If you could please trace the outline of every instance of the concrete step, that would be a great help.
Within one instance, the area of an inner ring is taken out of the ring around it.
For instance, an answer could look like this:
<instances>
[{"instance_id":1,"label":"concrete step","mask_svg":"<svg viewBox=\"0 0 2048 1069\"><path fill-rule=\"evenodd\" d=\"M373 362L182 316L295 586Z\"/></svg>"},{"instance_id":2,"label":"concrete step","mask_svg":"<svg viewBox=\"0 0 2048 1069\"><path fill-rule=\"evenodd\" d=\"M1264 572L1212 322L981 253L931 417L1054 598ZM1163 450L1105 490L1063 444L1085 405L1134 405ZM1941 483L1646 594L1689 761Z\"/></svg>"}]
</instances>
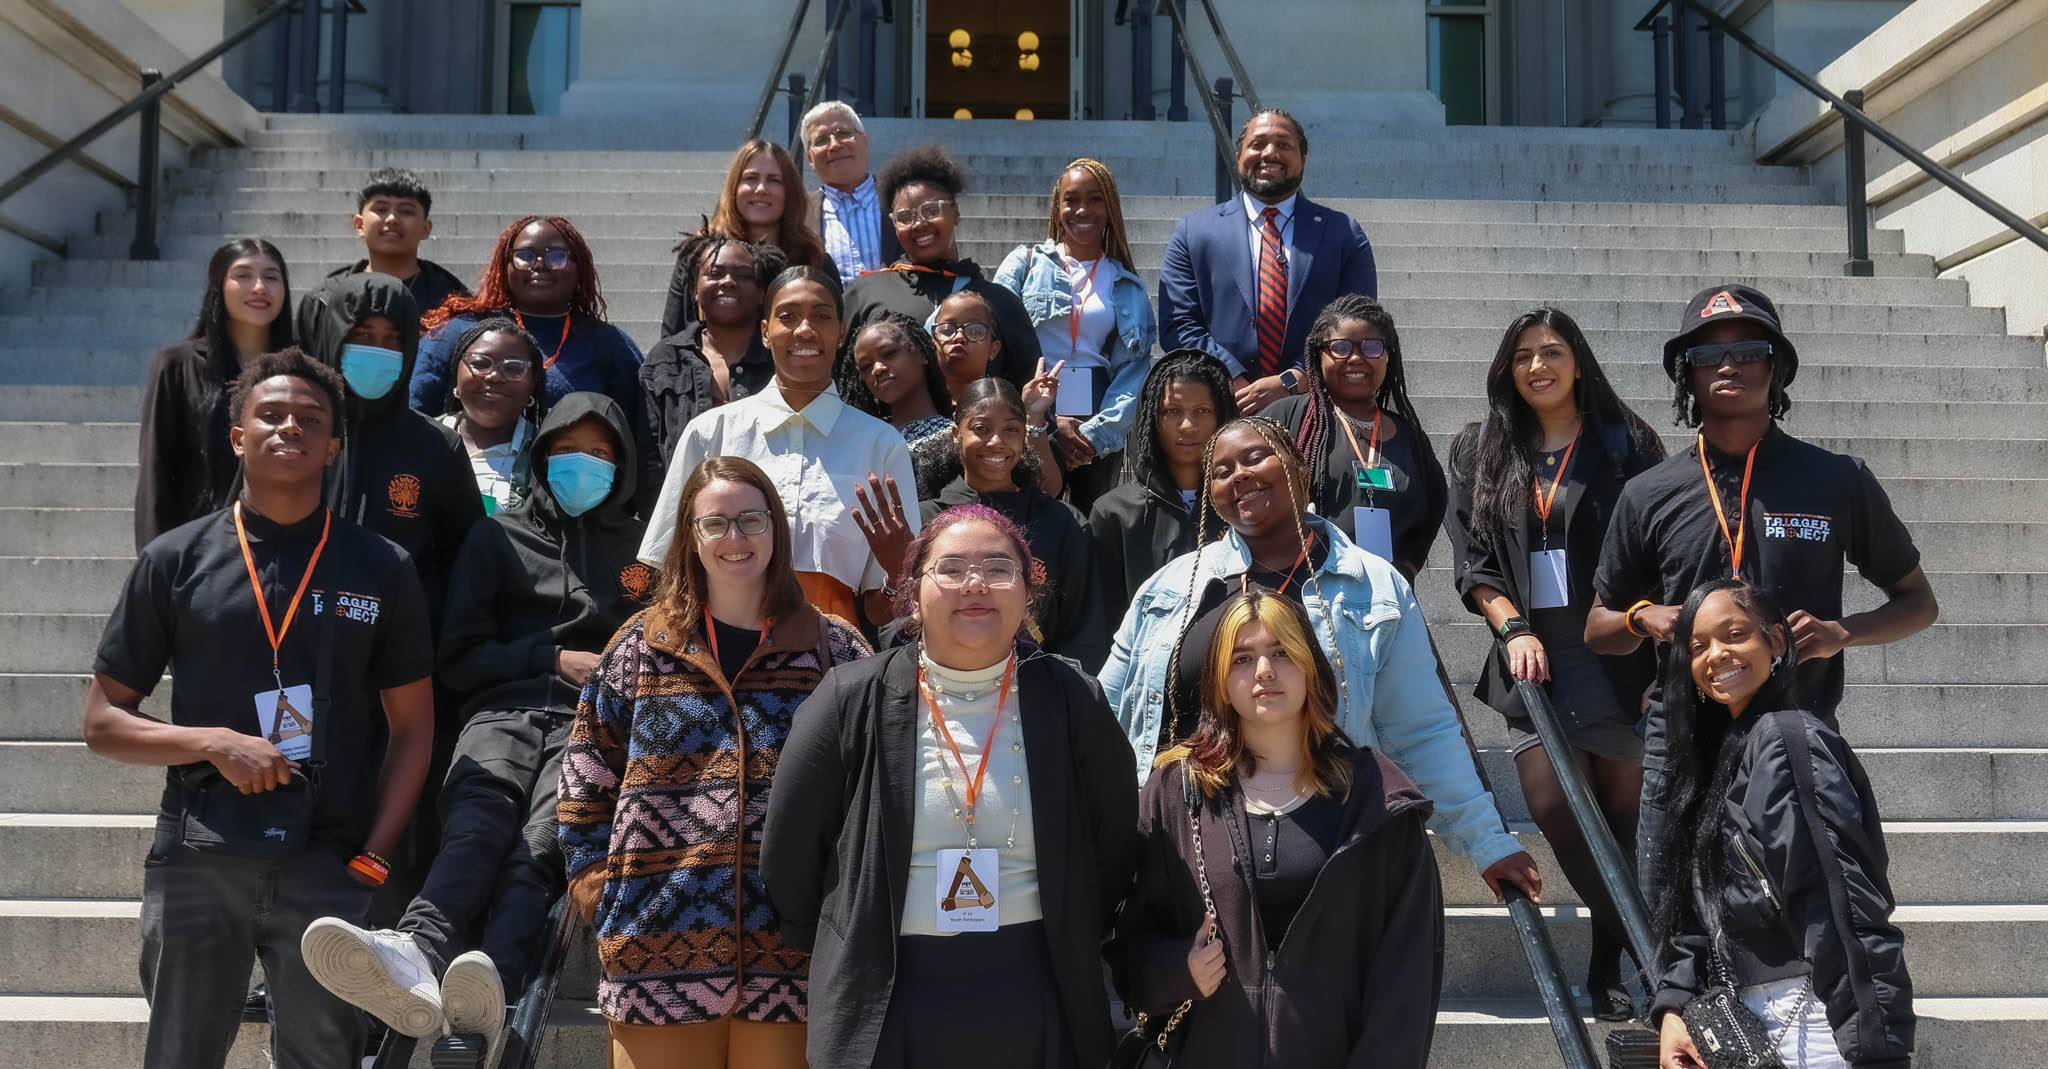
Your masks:
<instances>
[{"instance_id":1,"label":"concrete step","mask_svg":"<svg viewBox=\"0 0 2048 1069\"><path fill-rule=\"evenodd\" d=\"M0 391L0 421L41 421L58 420L80 422L112 418L132 420L141 409L142 389L139 385L83 385L69 384L39 385L15 382L12 378L22 365L10 360L0 360L0 377L8 381L7 389ZM135 365L131 380L140 380L146 372L148 354L143 354Z\"/></svg>"},{"instance_id":2,"label":"concrete step","mask_svg":"<svg viewBox=\"0 0 2048 1069\"><path fill-rule=\"evenodd\" d=\"M0 539L4 539L6 552L41 557L51 557L66 554L113 558L132 557L135 548L132 505L94 508L20 507L0 507Z\"/></svg>"},{"instance_id":3,"label":"concrete step","mask_svg":"<svg viewBox=\"0 0 2048 1069\"><path fill-rule=\"evenodd\" d=\"M139 424L132 422L31 422L0 420L0 456L15 457L35 456L55 462L120 463L133 462L137 456Z\"/></svg>"}]
</instances>

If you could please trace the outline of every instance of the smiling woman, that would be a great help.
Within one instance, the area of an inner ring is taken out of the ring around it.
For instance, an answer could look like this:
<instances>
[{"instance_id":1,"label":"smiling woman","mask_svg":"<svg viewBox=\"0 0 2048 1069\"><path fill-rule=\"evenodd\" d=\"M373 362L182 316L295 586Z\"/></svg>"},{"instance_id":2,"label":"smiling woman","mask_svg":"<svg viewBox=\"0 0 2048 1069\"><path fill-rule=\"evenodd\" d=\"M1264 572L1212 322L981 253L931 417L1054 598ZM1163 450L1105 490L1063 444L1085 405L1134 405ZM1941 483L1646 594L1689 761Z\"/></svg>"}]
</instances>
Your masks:
<instances>
[{"instance_id":1,"label":"smiling woman","mask_svg":"<svg viewBox=\"0 0 2048 1069\"><path fill-rule=\"evenodd\" d=\"M525 497L530 466L528 448L545 412L541 354L536 341L508 317L491 317L474 324L456 340L457 370L451 394L458 411L443 414L439 421L457 432L469 457L488 514L512 506Z\"/></svg>"}]
</instances>

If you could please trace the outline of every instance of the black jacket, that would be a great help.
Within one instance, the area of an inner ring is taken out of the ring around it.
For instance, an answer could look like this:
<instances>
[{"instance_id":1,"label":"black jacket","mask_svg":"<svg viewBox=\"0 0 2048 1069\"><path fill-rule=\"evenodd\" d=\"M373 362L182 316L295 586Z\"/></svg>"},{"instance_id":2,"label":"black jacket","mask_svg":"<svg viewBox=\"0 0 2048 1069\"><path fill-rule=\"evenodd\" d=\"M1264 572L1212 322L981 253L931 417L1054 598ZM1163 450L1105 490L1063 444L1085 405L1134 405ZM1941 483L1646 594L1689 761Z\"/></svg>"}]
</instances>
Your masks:
<instances>
[{"instance_id":1,"label":"black jacket","mask_svg":"<svg viewBox=\"0 0 2048 1069\"><path fill-rule=\"evenodd\" d=\"M997 335L1003 346L988 368L988 374L1006 379L1021 389L1035 374L1037 362L1042 354L1037 334L1017 294L985 278L981 268L971 260L964 259L939 265L942 271L895 269L874 271L848 282L844 298L846 324L857 325L878 308L896 311L923 324L944 299L959 289L970 289L986 298L994 312Z\"/></svg>"},{"instance_id":2,"label":"black jacket","mask_svg":"<svg viewBox=\"0 0 2048 1069\"><path fill-rule=\"evenodd\" d=\"M1101 588L1099 599L1108 636L1114 636L1139 586L1164 564L1197 548L1197 528L1191 512L1185 507L1179 490L1164 476L1154 472L1116 487L1095 501L1086 523L1093 549L1094 574Z\"/></svg>"},{"instance_id":3,"label":"black jacket","mask_svg":"<svg viewBox=\"0 0 2048 1069\"><path fill-rule=\"evenodd\" d=\"M1816 999L1824 1002L1838 1048L1847 1062L1855 1067L1908 1066L1914 1043L1915 1019L1901 932L1890 920L1895 901L1887 877L1888 860L1877 806L1861 764L1843 738L1808 712L1787 710L1740 718L1725 744L1742 750L1722 807L1727 879L1717 898L1729 971L1739 987L1810 973ZM1651 1018L1655 1021L1713 982L1703 923L1667 937Z\"/></svg>"},{"instance_id":4,"label":"black jacket","mask_svg":"<svg viewBox=\"0 0 2048 1069\"><path fill-rule=\"evenodd\" d=\"M357 273L330 280L301 300L297 318L298 335L307 354L338 371L345 335L370 316L387 316L400 331L403 366L397 382L384 397L367 401L349 391L343 421L344 448L327 475L327 504L355 522L395 542L411 556L426 589L437 627L454 559L483 510L471 463L457 433L407 406L405 387L418 352L418 313L403 282L379 273Z\"/></svg>"},{"instance_id":5,"label":"black jacket","mask_svg":"<svg viewBox=\"0 0 2048 1069\"><path fill-rule=\"evenodd\" d=\"M1166 766L1152 776L1140 797L1140 859L1136 883L1119 917L1109 955L1118 990L1130 1008L1168 1017L1183 1000L1196 999L1178 1028L1186 1030L1177 1069L1268 1066L1309 1069L1422 1069L1427 1064L1444 967L1442 897L1435 860L1424 827L1432 806L1396 766L1373 749L1353 751L1353 787L1345 803L1338 841L1278 947L1267 946L1249 876L1253 866L1243 834L1243 796L1233 787L1208 800L1187 793L1181 764ZM1200 999L1186 961L1205 911L1194 866L1190 800L1199 803L1198 820L1228 973L1216 994Z\"/></svg>"},{"instance_id":6,"label":"black jacket","mask_svg":"<svg viewBox=\"0 0 2048 1069\"><path fill-rule=\"evenodd\" d=\"M467 286L455 275L434 262L422 258L417 261L418 271L410 278L402 282L414 300L418 313L422 316L436 309L451 296L469 297L471 293ZM331 280L369 271L369 260L361 259L350 265L332 271L325 278ZM401 387L407 380L401 379Z\"/></svg>"},{"instance_id":7,"label":"black jacket","mask_svg":"<svg viewBox=\"0 0 2048 1069\"><path fill-rule=\"evenodd\" d=\"M945 509L964 504L984 504L1010 519L1025 533L1032 555L1044 565L1046 585L1035 616L1045 650L1071 659L1090 671L1098 670L1109 654L1109 631L1104 622L1100 588L1083 519L1071 505L1048 496L1035 485L1010 492L986 494L973 490L961 476L942 488L935 499L920 503L925 525Z\"/></svg>"},{"instance_id":8,"label":"black jacket","mask_svg":"<svg viewBox=\"0 0 2048 1069\"><path fill-rule=\"evenodd\" d=\"M530 493L521 503L474 526L462 547L449 583L439 656L441 680L453 690L471 695L463 717L484 708L547 708L567 715L575 711L580 691L554 672L554 658L559 649L599 653L632 614L644 608L656 574L635 559L644 528L632 513L636 469L630 425L615 402L601 393L572 392L551 410L531 450L535 471ZM603 420L623 445L614 484L605 502L577 517L567 516L556 502L546 481L547 447L551 438L585 417Z\"/></svg>"},{"instance_id":9,"label":"black jacket","mask_svg":"<svg viewBox=\"0 0 2048 1069\"><path fill-rule=\"evenodd\" d=\"M1381 442L1381 455L1392 471L1394 491L1379 491L1370 498L1388 510L1394 558L1392 562L1412 584L1418 579L1445 518L1449 497L1445 474L1425 434L1410 421L1383 408L1380 412L1400 428L1397 436ZM1348 536L1355 536L1353 507L1366 504L1369 496L1358 489L1350 440L1341 427L1333 425L1327 428L1326 455L1320 459L1321 476L1310 488L1315 509ZM1259 413L1285 426L1291 438L1298 435L1314 398L1304 394L1283 398ZM1319 458L1307 457L1312 472L1319 466ZM1332 405L1333 420L1345 418Z\"/></svg>"},{"instance_id":10,"label":"black jacket","mask_svg":"<svg viewBox=\"0 0 2048 1069\"><path fill-rule=\"evenodd\" d=\"M1660 462L1662 457L1631 442L1626 427L1588 423L1581 449L1576 451L1552 512L1553 524L1563 521L1572 605L1591 604L1593 578L1610 517L1626 481ZM1482 425L1474 422L1463 428L1450 445L1450 509L1443 522L1450 540L1454 585L1470 612L1481 613L1471 595L1482 584L1505 593L1523 617L1530 615L1531 582L1528 559L1533 547L1527 508L1517 511L1515 521L1489 543L1475 538L1471 527L1477 452ZM1628 655L1599 657L1619 708L1634 715L1657 671L1653 644L1646 643ZM1502 640L1495 635L1473 694L1509 718L1526 718Z\"/></svg>"},{"instance_id":11,"label":"black jacket","mask_svg":"<svg viewBox=\"0 0 2048 1069\"><path fill-rule=\"evenodd\" d=\"M714 379L700 340L702 324L690 322L649 349L638 373L645 414L644 425L652 441L642 442L640 487L645 506L652 506L650 491L658 491L678 438L691 419L718 405ZM752 344L739 365L732 369L729 403L757 393L772 383L774 372L772 357L757 333Z\"/></svg>"},{"instance_id":12,"label":"black jacket","mask_svg":"<svg viewBox=\"0 0 2048 1069\"><path fill-rule=\"evenodd\" d=\"M811 952L808 1056L813 1069L869 1069L890 999L910 862L917 739L925 714L917 692L917 649L906 645L833 669L799 709L775 773L760 865L786 944ZM1078 1066L1102 1066L1110 1053L1111 1035L1100 948L1131 877L1136 839L1136 781L1133 755L1095 681L1064 659L1021 647L1017 686L1032 798L1039 890L1051 968Z\"/></svg>"},{"instance_id":13,"label":"black jacket","mask_svg":"<svg viewBox=\"0 0 2048 1069\"><path fill-rule=\"evenodd\" d=\"M232 351L216 358L205 338L191 338L158 352L150 363L141 414L134 519L137 550L168 530L227 506L237 493L241 468L227 437L232 418L228 410L228 393L241 368Z\"/></svg>"}]
</instances>

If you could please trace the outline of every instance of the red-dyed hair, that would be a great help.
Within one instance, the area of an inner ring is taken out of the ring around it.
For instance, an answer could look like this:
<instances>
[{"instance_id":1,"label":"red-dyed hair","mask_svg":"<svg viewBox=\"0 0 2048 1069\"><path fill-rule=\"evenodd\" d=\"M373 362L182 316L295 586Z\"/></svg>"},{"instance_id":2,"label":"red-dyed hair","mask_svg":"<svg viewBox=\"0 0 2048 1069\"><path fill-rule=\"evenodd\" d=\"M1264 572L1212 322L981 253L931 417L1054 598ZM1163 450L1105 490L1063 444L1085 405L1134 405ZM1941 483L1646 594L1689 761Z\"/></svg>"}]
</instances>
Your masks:
<instances>
[{"instance_id":1,"label":"red-dyed hair","mask_svg":"<svg viewBox=\"0 0 2048 1069\"><path fill-rule=\"evenodd\" d=\"M603 321L607 318L607 305L602 295L592 254L581 232L563 216L526 215L516 220L502 232L484 265L474 297L451 296L438 307L422 316L422 330L433 330L456 316L473 316L514 307L505 278L514 241L523 230L534 223L544 223L558 231L570 251L572 263L577 267L577 284L570 300L569 311L572 316Z\"/></svg>"}]
</instances>

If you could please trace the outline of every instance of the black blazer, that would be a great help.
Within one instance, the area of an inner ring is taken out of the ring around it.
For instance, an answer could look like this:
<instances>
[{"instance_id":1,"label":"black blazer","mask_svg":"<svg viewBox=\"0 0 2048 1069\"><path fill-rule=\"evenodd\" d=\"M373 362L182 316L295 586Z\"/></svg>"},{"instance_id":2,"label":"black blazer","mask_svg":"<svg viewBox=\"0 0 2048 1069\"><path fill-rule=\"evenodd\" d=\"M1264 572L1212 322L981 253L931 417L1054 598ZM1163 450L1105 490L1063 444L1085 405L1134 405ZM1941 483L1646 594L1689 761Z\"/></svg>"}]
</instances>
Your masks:
<instances>
[{"instance_id":1,"label":"black blazer","mask_svg":"<svg viewBox=\"0 0 2048 1069\"><path fill-rule=\"evenodd\" d=\"M895 979L894 964L911 857L917 740L923 709L917 698L917 647L903 646L833 669L797 711L774 776L760 865L786 944L811 951L807 1053L812 1069L867 1069L872 1063ZM1096 682L1067 660L1020 645L1019 696L1031 788L1041 906L1052 971L1078 1066L1104 1065L1113 1043L1100 949L1132 876L1136 858L1137 792L1134 756Z\"/></svg>"},{"instance_id":2,"label":"black blazer","mask_svg":"<svg viewBox=\"0 0 2048 1069\"><path fill-rule=\"evenodd\" d=\"M1662 461L1661 456L1632 442L1627 427L1607 428L1588 420L1587 433L1572 462L1554 508L1563 514L1572 602L1588 601L1608 523L1626 480ZM1481 425L1475 422L1462 429L1451 446L1451 508L1443 521L1452 546L1455 587L1470 611L1480 613L1471 591L1484 584L1506 593L1520 614L1528 616L1531 585L1528 564L1533 541L1526 508L1490 545L1475 538L1472 531L1473 483ZM1600 657L1621 710L1636 711L1657 669L1651 644L1645 644L1629 655ZM1495 635L1474 694L1487 704L1509 718L1526 718L1507 659L1504 643Z\"/></svg>"}]
</instances>

